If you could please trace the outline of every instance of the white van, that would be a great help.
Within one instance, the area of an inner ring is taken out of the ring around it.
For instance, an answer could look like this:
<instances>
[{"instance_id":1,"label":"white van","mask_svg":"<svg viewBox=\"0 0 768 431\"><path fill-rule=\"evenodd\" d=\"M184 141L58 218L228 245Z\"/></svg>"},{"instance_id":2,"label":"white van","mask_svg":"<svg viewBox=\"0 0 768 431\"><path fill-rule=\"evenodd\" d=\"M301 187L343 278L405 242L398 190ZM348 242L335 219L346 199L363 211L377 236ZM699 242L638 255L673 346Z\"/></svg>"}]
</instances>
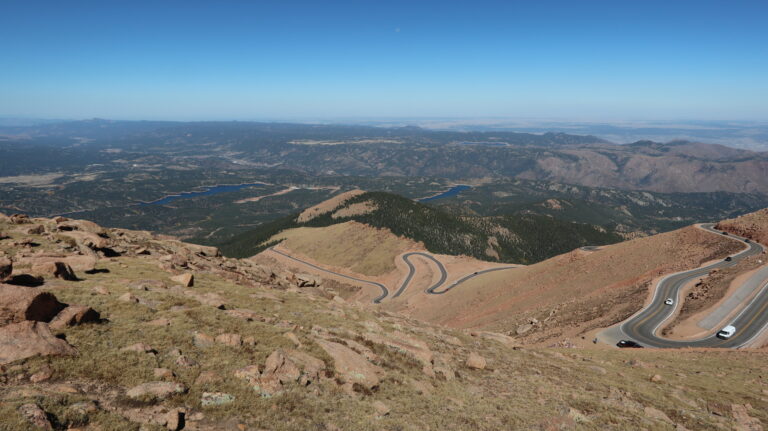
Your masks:
<instances>
[{"instance_id":1,"label":"white van","mask_svg":"<svg viewBox=\"0 0 768 431\"><path fill-rule=\"evenodd\" d=\"M727 339L734 335L735 331L736 333L736 329L733 325L728 325L720 330L716 335L719 338L723 339Z\"/></svg>"}]
</instances>

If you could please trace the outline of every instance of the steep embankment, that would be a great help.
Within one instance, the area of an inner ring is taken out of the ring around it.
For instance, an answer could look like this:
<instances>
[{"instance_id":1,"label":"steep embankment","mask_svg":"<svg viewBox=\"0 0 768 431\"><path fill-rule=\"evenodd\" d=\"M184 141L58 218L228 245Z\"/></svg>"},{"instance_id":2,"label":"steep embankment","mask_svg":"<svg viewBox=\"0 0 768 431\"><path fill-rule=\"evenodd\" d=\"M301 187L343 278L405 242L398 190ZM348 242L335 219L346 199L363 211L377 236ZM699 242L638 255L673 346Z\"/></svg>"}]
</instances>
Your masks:
<instances>
[{"instance_id":1,"label":"steep embankment","mask_svg":"<svg viewBox=\"0 0 768 431\"><path fill-rule=\"evenodd\" d=\"M466 217L453 215L441 209L419 203L397 195L380 192L353 193L338 197L305 211L298 216L287 217L265 225L239 236L236 241L221 245L222 252L228 256L242 257L251 256L276 243L281 237L280 233L300 227L322 228L351 221L355 221L378 229L382 229L413 242L420 243L431 253L451 255L464 255L484 260L527 264L539 261L584 245L608 244L620 241L622 237L601 227L580 223L566 222L549 216L529 214L486 217ZM359 250L358 256L363 257L365 250Z\"/></svg>"},{"instance_id":2,"label":"steep embankment","mask_svg":"<svg viewBox=\"0 0 768 431\"><path fill-rule=\"evenodd\" d=\"M487 328L520 336L530 342L552 342L575 337L593 328L604 327L620 321L640 309L648 295L652 280L664 274L697 266L703 262L724 256L741 248L738 244L694 227L602 247L595 251L576 250L530 266L478 276L446 295L413 297L406 305L392 305L395 309L429 321L460 328Z\"/></svg>"}]
</instances>

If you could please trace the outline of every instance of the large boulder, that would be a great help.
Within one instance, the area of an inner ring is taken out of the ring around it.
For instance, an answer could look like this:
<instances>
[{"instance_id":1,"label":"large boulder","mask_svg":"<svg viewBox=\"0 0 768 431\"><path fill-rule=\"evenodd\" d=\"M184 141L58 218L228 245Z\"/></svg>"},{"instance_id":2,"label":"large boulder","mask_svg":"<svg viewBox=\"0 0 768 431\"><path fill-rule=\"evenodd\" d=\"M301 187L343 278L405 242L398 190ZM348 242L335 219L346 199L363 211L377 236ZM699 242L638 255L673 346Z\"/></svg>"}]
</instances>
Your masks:
<instances>
[{"instance_id":1,"label":"large boulder","mask_svg":"<svg viewBox=\"0 0 768 431\"><path fill-rule=\"evenodd\" d=\"M32 256L20 258L17 263L21 266L28 265L33 267L39 265L57 262L63 263L69 266L75 271L81 271L86 272L95 270L98 258L94 253L87 255L48 253L40 253Z\"/></svg>"},{"instance_id":2,"label":"large boulder","mask_svg":"<svg viewBox=\"0 0 768 431\"><path fill-rule=\"evenodd\" d=\"M13 268L13 264L11 260L5 257L0 257L0 282L4 281L11 276Z\"/></svg>"},{"instance_id":3,"label":"large boulder","mask_svg":"<svg viewBox=\"0 0 768 431\"><path fill-rule=\"evenodd\" d=\"M70 266L63 262L57 261L51 261L38 264L32 266L31 273L38 276L59 278L64 280L73 281L77 281L78 279L73 270Z\"/></svg>"},{"instance_id":4,"label":"large boulder","mask_svg":"<svg viewBox=\"0 0 768 431\"><path fill-rule=\"evenodd\" d=\"M50 327L53 329L62 329L66 327L79 325L84 323L97 322L100 320L100 314L91 308L86 306L78 305L70 305L60 312L50 323Z\"/></svg>"},{"instance_id":5,"label":"large boulder","mask_svg":"<svg viewBox=\"0 0 768 431\"><path fill-rule=\"evenodd\" d=\"M87 220L74 220L66 219L62 218L62 219L57 220L57 229L62 232L67 231L77 231L93 233L97 235L102 235L106 233L106 230L102 227L95 223Z\"/></svg>"},{"instance_id":6,"label":"large boulder","mask_svg":"<svg viewBox=\"0 0 768 431\"><path fill-rule=\"evenodd\" d=\"M28 216L24 214L14 214L9 217L10 222L13 224L24 224L31 223L31 222Z\"/></svg>"},{"instance_id":7,"label":"large boulder","mask_svg":"<svg viewBox=\"0 0 768 431\"><path fill-rule=\"evenodd\" d=\"M194 283L194 278L193 274L189 273L185 273L180 275L172 276L170 279L175 282L178 283L184 287L192 287Z\"/></svg>"},{"instance_id":8,"label":"large boulder","mask_svg":"<svg viewBox=\"0 0 768 431\"><path fill-rule=\"evenodd\" d=\"M380 381L378 375L384 371L380 368L370 363L362 356L345 346L334 342L319 339L315 342L333 358L335 371L344 383L353 384L358 384L367 389L371 389L377 387Z\"/></svg>"},{"instance_id":9,"label":"large boulder","mask_svg":"<svg viewBox=\"0 0 768 431\"><path fill-rule=\"evenodd\" d=\"M53 294L34 288L4 284L0 284L0 324L16 323L29 320L33 321L50 322L61 310L65 308L65 304L59 302Z\"/></svg>"},{"instance_id":10,"label":"large boulder","mask_svg":"<svg viewBox=\"0 0 768 431\"><path fill-rule=\"evenodd\" d=\"M79 231L72 231L70 232L63 232L59 235L73 239L77 244L82 245L91 249L102 249L108 247L109 243L109 240L95 233Z\"/></svg>"},{"instance_id":11,"label":"large boulder","mask_svg":"<svg viewBox=\"0 0 768 431\"><path fill-rule=\"evenodd\" d=\"M59 355L68 355L75 354L76 350L65 341L54 336L51 332L47 323L32 321L9 324L0 327L0 365L36 356Z\"/></svg>"}]
</instances>

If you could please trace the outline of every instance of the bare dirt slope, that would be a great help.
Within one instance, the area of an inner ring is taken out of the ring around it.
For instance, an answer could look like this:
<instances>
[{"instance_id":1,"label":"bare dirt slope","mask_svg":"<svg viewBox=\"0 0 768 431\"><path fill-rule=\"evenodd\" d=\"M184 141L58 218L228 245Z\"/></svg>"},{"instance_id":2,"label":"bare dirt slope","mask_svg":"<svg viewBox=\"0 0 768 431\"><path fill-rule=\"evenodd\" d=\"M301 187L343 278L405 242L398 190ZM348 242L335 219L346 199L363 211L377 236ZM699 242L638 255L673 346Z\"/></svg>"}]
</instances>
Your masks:
<instances>
[{"instance_id":1,"label":"bare dirt slope","mask_svg":"<svg viewBox=\"0 0 768 431\"><path fill-rule=\"evenodd\" d=\"M436 296L423 295L414 299L410 309L403 310L421 319L453 327L466 328L488 328L518 336L529 342L554 342L573 337L594 328L607 326L622 320L638 310L647 298L652 280L664 274L694 267L712 259L722 257L741 248L739 244L692 226L676 231L602 247L596 251L577 250L530 266L485 274L469 281L448 294Z\"/></svg>"},{"instance_id":2,"label":"bare dirt slope","mask_svg":"<svg viewBox=\"0 0 768 431\"><path fill-rule=\"evenodd\" d=\"M716 225L716 228L736 234L764 244L768 244L768 208L748 214L736 218L722 221Z\"/></svg>"}]
</instances>

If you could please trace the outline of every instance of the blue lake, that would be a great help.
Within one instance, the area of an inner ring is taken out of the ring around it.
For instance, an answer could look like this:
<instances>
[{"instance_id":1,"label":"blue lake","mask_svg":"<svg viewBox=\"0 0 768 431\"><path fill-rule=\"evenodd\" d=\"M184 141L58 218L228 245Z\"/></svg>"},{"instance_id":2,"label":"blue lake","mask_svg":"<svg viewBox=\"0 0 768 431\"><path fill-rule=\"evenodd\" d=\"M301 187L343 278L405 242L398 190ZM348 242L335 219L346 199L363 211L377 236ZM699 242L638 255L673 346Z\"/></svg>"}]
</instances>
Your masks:
<instances>
[{"instance_id":1,"label":"blue lake","mask_svg":"<svg viewBox=\"0 0 768 431\"><path fill-rule=\"evenodd\" d=\"M142 202L138 204L142 206L155 205L164 205L179 199L185 199L203 196L209 196L221 193L236 191L245 188L256 186L264 186L264 183L249 183L251 184L229 185L219 185L205 188L205 190L192 192L184 192L174 195L170 195L154 201L148 202Z\"/></svg>"},{"instance_id":2,"label":"blue lake","mask_svg":"<svg viewBox=\"0 0 768 431\"><path fill-rule=\"evenodd\" d=\"M427 202L439 199L451 197L458 195L460 192L472 188L468 185L455 185L448 190L444 192L437 195L425 198L418 199L419 202Z\"/></svg>"}]
</instances>

